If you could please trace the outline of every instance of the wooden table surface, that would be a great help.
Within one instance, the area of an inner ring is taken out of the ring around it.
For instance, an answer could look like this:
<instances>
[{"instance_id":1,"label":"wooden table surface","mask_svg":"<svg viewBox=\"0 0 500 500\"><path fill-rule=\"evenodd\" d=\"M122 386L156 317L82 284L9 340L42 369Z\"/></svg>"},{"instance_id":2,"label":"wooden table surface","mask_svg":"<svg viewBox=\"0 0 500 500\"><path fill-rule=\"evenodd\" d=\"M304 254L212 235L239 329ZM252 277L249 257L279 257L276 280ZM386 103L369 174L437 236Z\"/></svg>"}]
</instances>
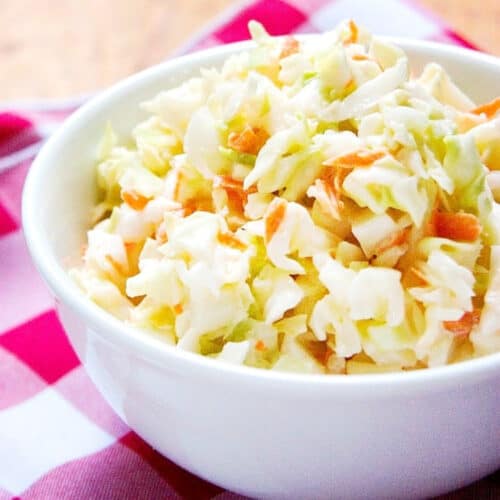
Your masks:
<instances>
[{"instance_id":1,"label":"wooden table surface","mask_svg":"<svg viewBox=\"0 0 500 500\"><path fill-rule=\"evenodd\" d=\"M200 28L212 17L235 1L228 0L0 0L2 11L0 17L0 101L25 98L48 97L66 97L98 90L137 70L162 60ZM421 0L420 2L445 20L458 31L480 47L493 54L500 55L500 0Z\"/></svg>"},{"instance_id":2,"label":"wooden table surface","mask_svg":"<svg viewBox=\"0 0 500 500\"><path fill-rule=\"evenodd\" d=\"M127 75L164 59L215 15L234 2L234 0L83 0L1 0L2 10L0 17L0 101L27 98L61 98L94 91L104 87ZM500 0L419 0L422 4L448 22L450 26L487 52L500 56ZM498 474L457 492L444 496L442 500L491 499L500 498L500 480Z\"/></svg>"}]
</instances>

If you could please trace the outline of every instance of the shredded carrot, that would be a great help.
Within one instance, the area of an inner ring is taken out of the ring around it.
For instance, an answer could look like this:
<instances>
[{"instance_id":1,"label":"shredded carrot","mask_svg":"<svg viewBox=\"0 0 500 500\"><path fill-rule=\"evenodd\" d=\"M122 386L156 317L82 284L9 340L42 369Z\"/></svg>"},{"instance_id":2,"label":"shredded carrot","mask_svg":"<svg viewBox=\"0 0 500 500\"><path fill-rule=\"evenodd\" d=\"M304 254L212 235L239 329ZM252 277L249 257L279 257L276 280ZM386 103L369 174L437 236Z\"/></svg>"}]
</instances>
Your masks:
<instances>
[{"instance_id":1,"label":"shredded carrot","mask_svg":"<svg viewBox=\"0 0 500 500\"><path fill-rule=\"evenodd\" d=\"M214 187L220 187L225 190L228 200L228 205L231 212L242 214L244 210L244 207L247 202L248 194L256 191L256 187L252 186L248 191L244 190L242 181L233 178L229 176L225 176L217 176L214 180Z\"/></svg>"},{"instance_id":2,"label":"shredded carrot","mask_svg":"<svg viewBox=\"0 0 500 500\"><path fill-rule=\"evenodd\" d=\"M433 234L439 237L460 241L475 242L481 233L481 227L477 217L472 214L466 213L458 213L442 212L435 210L430 223L430 227Z\"/></svg>"},{"instance_id":3,"label":"shredded carrot","mask_svg":"<svg viewBox=\"0 0 500 500\"><path fill-rule=\"evenodd\" d=\"M407 243L411 230L410 228L404 228L393 233L384 238L376 247L375 252L378 255L392 248L400 246Z\"/></svg>"},{"instance_id":4,"label":"shredded carrot","mask_svg":"<svg viewBox=\"0 0 500 500\"><path fill-rule=\"evenodd\" d=\"M348 153L329 158L322 165L327 167L322 173L321 178L326 181L329 185L333 187L333 193L338 201L340 200L341 190L343 181L352 170L357 167L369 167L376 161L387 154L383 151L375 151L365 149Z\"/></svg>"},{"instance_id":5,"label":"shredded carrot","mask_svg":"<svg viewBox=\"0 0 500 500\"><path fill-rule=\"evenodd\" d=\"M239 180L227 175L221 175L214 178L214 185L219 186L230 189L238 190L244 192L243 185L243 181Z\"/></svg>"},{"instance_id":6,"label":"shredded carrot","mask_svg":"<svg viewBox=\"0 0 500 500\"><path fill-rule=\"evenodd\" d=\"M197 208L197 205L195 201L191 200L189 201L183 205L183 217L187 217L197 211L202 209Z\"/></svg>"},{"instance_id":7,"label":"shredded carrot","mask_svg":"<svg viewBox=\"0 0 500 500\"><path fill-rule=\"evenodd\" d=\"M190 215L198 210L196 201L192 200L187 200L183 205L183 216L186 217Z\"/></svg>"},{"instance_id":8,"label":"shredded carrot","mask_svg":"<svg viewBox=\"0 0 500 500\"><path fill-rule=\"evenodd\" d=\"M355 54L352 56L352 60L358 61L371 60L367 55L363 54Z\"/></svg>"},{"instance_id":9,"label":"shredded carrot","mask_svg":"<svg viewBox=\"0 0 500 500\"><path fill-rule=\"evenodd\" d=\"M356 43L358 38L359 31L357 26L353 20L349 20L348 23L349 31L350 31L349 35L344 41L345 44L354 43Z\"/></svg>"},{"instance_id":10,"label":"shredded carrot","mask_svg":"<svg viewBox=\"0 0 500 500\"><path fill-rule=\"evenodd\" d=\"M465 337L469 335L473 327L479 323L481 312L477 309L475 309L471 312L465 312L459 320L455 321L444 321L443 324L444 328L451 333L456 337Z\"/></svg>"},{"instance_id":11,"label":"shredded carrot","mask_svg":"<svg viewBox=\"0 0 500 500\"><path fill-rule=\"evenodd\" d=\"M248 125L246 125L241 132L230 132L228 139L228 146L234 150L244 153L257 155L260 150L269 137L266 131L260 128L254 128Z\"/></svg>"},{"instance_id":12,"label":"shredded carrot","mask_svg":"<svg viewBox=\"0 0 500 500\"><path fill-rule=\"evenodd\" d=\"M237 191L230 189L225 189L228 200L228 204L230 211L241 215L244 211L244 206L246 203L247 196L242 192Z\"/></svg>"},{"instance_id":13,"label":"shredded carrot","mask_svg":"<svg viewBox=\"0 0 500 500\"><path fill-rule=\"evenodd\" d=\"M387 155L385 151L374 151L365 149L348 153L330 158L323 162L323 165L329 167L344 168L349 169L359 167L368 167L381 158Z\"/></svg>"},{"instance_id":14,"label":"shredded carrot","mask_svg":"<svg viewBox=\"0 0 500 500\"><path fill-rule=\"evenodd\" d=\"M286 203L283 199L278 199L270 205L270 210L265 219L265 237L266 243L270 241L278 229L284 218L286 210Z\"/></svg>"},{"instance_id":15,"label":"shredded carrot","mask_svg":"<svg viewBox=\"0 0 500 500\"><path fill-rule=\"evenodd\" d=\"M299 43L297 39L292 36L287 36L284 40L284 42L278 59L282 59L298 52L299 50Z\"/></svg>"},{"instance_id":16,"label":"shredded carrot","mask_svg":"<svg viewBox=\"0 0 500 500\"><path fill-rule=\"evenodd\" d=\"M500 96L491 101L475 108L470 112L477 115L484 113L487 117L489 119L493 118L500 110Z\"/></svg>"},{"instance_id":17,"label":"shredded carrot","mask_svg":"<svg viewBox=\"0 0 500 500\"><path fill-rule=\"evenodd\" d=\"M198 198L194 198L186 200L182 205L182 216L186 217L197 211L205 211L209 212L213 211L212 200L204 197L200 197Z\"/></svg>"},{"instance_id":18,"label":"shredded carrot","mask_svg":"<svg viewBox=\"0 0 500 500\"><path fill-rule=\"evenodd\" d=\"M343 206L343 202L339 200L339 192L336 190L335 185L336 184L320 178L315 180L315 186L319 192L319 196L316 198L322 210L336 219L340 219L339 211Z\"/></svg>"},{"instance_id":19,"label":"shredded carrot","mask_svg":"<svg viewBox=\"0 0 500 500\"><path fill-rule=\"evenodd\" d=\"M205 211L209 212L213 211L213 206L211 198L203 197L196 197L183 200L181 204L180 202L178 207L174 207L167 210L173 213L177 213L182 217L186 217L197 211ZM179 188L178 190L179 183L177 183L174 193L173 199L179 202ZM182 176L185 175L179 172L178 175Z\"/></svg>"},{"instance_id":20,"label":"shredded carrot","mask_svg":"<svg viewBox=\"0 0 500 500\"><path fill-rule=\"evenodd\" d=\"M429 283L425 275L425 274L415 267L412 267L408 270L418 279L419 283L418 282L419 286L425 286L429 285Z\"/></svg>"},{"instance_id":21,"label":"shredded carrot","mask_svg":"<svg viewBox=\"0 0 500 500\"><path fill-rule=\"evenodd\" d=\"M265 343L261 340L260 339L256 342L255 347L255 349L262 352L263 351L267 348L266 347Z\"/></svg>"},{"instance_id":22,"label":"shredded carrot","mask_svg":"<svg viewBox=\"0 0 500 500\"><path fill-rule=\"evenodd\" d=\"M138 211L143 210L146 205L150 200L150 199L132 190L128 191L122 189L121 196L124 202L133 209Z\"/></svg>"},{"instance_id":23,"label":"shredded carrot","mask_svg":"<svg viewBox=\"0 0 500 500\"><path fill-rule=\"evenodd\" d=\"M183 311L183 305L180 303L179 303L173 306L174 313L177 315L180 315Z\"/></svg>"},{"instance_id":24,"label":"shredded carrot","mask_svg":"<svg viewBox=\"0 0 500 500\"><path fill-rule=\"evenodd\" d=\"M331 186L336 199L339 200L339 207L341 208L343 204L340 200L342 184L347 176L351 171L351 169L344 169L338 168L331 166L333 167L328 167L322 172L321 179L325 181L329 186Z\"/></svg>"},{"instance_id":25,"label":"shredded carrot","mask_svg":"<svg viewBox=\"0 0 500 500\"><path fill-rule=\"evenodd\" d=\"M239 250L245 250L247 246L232 234L227 232L226 232L219 232L217 236L218 241L223 245Z\"/></svg>"}]
</instances>

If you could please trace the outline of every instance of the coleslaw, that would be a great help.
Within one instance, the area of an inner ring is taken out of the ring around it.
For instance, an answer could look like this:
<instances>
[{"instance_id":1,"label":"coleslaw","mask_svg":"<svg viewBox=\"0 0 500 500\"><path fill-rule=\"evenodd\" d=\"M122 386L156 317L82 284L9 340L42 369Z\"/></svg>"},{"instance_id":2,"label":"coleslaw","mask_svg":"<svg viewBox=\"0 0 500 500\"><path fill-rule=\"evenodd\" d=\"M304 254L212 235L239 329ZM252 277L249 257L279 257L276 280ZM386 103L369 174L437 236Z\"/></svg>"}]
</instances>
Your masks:
<instances>
[{"instance_id":1,"label":"coleslaw","mask_svg":"<svg viewBox=\"0 0 500 500\"><path fill-rule=\"evenodd\" d=\"M109 124L99 146L96 170L100 196L81 263L69 272L89 298L118 318L177 347L226 362L274 370L334 374L370 373L419 369L452 363L500 350L500 243L499 208L492 193L500 193L500 98L478 107L456 86L441 66L430 62L418 77L411 77L407 57L402 50L349 21L320 36L298 40L293 37L272 37L254 20L248 25L255 47L228 58L220 69L201 69L200 75L161 93L141 105L151 116L133 129L130 139L118 138Z\"/></svg>"}]
</instances>

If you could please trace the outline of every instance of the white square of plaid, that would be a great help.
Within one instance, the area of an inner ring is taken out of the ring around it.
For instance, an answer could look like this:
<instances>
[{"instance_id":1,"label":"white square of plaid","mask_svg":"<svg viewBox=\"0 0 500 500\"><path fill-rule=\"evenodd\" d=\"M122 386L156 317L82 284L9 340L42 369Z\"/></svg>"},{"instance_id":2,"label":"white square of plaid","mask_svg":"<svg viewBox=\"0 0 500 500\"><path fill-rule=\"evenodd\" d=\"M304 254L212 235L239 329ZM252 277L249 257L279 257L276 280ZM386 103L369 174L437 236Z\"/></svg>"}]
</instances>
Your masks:
<instances>
[{"instance_id":1,"label":"white square of plaid","mask_svg":"<svg viewBox=\"0 0 500 500\"><path fill-rule=\"evenodd\" d=\"M47 388L32 398L18 405L0 412L0 464L0 486L15 495L21 493L40 477L52 469L67 462L101 450L117 439L101 429L71 405L58 393L51 388Z\"/></svg>"},{"instance_id":2,"label":"white square of plaid","mask_svg":"<svg viewBox=\"0 0 500 500\"><path fill-rule=\"evenodd\" d=\"M371 31L380 35L401 36L415 38L429 38L440 31L440 27L429 18L424 16L405 2L396 0L343 0L339 0L334 2L330 2L324 7L315 12L309 21L321 31L326 31L333 28L340 21L351 18Z\"/></svg>"}]
</instances>

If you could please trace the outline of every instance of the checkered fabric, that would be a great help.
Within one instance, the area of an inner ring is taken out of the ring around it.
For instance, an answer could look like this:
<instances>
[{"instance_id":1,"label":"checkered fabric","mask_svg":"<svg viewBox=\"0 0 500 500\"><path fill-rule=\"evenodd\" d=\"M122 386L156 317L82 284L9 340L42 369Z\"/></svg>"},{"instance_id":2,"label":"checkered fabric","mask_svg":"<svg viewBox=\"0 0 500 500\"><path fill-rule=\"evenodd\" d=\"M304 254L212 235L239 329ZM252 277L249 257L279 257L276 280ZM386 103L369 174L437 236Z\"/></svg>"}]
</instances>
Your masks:
<instances>
[{"instance_id":1,"label":"checkered fabric","mask_svg":"<svg viewBox=\"0 0 500 500\"><path fill-rule=\"evenodd\" d=\"M158 454L127 427L112 411L93 386L71 347L54 311L52 299L30 261L20 226L22 186L32 159L44 141L83 100L71 102L27 103L0 107L0 319L0 500L16 497L25 499L54 498L61 499L80 498L139 499L144 498L237 499L236 495L226 492L193 476ZM325 31L345 18L352 18L377 33L435 40L471 47L468 43L438 20L409 2L394 0L259 0L241 3L223 15L179 52L184 52L247 38L247 23L251 18L261 21L272 34Z\"/></svg>"}]
</instances>

